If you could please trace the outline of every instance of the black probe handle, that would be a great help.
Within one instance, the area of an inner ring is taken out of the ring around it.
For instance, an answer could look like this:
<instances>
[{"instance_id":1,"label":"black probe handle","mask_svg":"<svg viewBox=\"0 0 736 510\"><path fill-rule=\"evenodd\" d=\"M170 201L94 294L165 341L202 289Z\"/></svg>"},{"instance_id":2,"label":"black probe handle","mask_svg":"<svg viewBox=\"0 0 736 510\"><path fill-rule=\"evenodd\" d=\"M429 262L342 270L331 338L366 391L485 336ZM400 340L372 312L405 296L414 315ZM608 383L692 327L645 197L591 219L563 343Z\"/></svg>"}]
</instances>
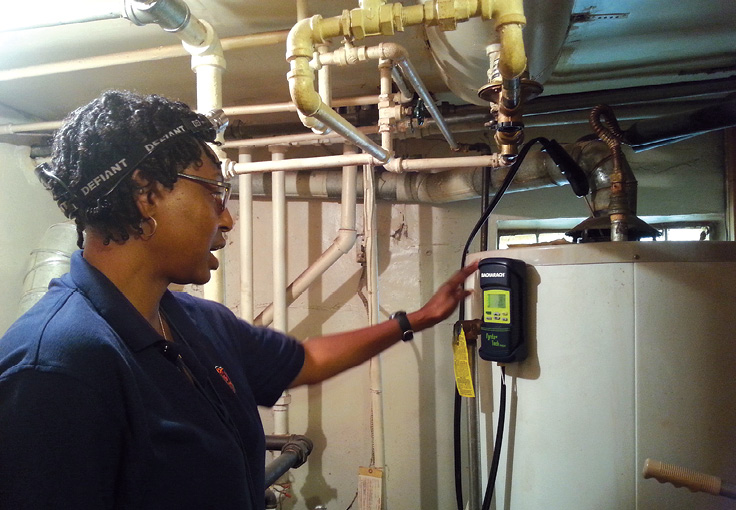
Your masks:
<instances>
[{"instance_id":1,"label":"black probe handle","mask_svg":"<svg viewBox=\"0 0 736 510\"><path fill-rule=\"evenodd\" d=\"M579 197L585 197L589 192L589 184L586 174L561 145L555 140L547 140L542 142L544 149L568 180L574 193Z\"/></svg>"}]
</instances>

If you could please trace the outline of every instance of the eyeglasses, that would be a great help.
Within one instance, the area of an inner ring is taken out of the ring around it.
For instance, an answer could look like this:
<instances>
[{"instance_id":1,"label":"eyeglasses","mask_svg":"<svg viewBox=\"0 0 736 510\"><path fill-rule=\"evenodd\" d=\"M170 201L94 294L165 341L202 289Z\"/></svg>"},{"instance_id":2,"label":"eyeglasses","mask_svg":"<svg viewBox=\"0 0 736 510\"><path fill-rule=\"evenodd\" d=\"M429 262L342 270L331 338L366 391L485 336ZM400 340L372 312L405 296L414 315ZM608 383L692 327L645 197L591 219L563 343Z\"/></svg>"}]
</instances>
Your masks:
<instances>
[{"instance_id":1,"label":"eyeglasses","mask_svg":"<svg viewBox=\"0 0 736 510\"><path fill-rule=\"evenodd\" d=\"M231 183L219 181L182 173L176 173L179 177L193 181L207 188L213 195L218 204L220 214L224 212L231 193ZM215 189L210 188L210 186L214 187Z\"/></svg>"}]
</instances>

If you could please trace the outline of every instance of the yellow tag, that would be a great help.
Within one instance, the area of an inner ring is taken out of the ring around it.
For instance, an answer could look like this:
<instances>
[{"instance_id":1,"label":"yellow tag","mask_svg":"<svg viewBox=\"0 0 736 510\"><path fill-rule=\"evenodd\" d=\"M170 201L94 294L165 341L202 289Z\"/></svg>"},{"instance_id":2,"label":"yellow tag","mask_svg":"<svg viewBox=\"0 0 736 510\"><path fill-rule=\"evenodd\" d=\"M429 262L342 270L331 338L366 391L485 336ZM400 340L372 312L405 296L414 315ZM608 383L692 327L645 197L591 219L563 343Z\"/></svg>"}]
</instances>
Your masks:
<instances>
[{"instance_id":1,"label":"yellow tag","mask_svg":"<svg viewBox=\"0 0 736 510\"><path fill-rule=\"evenodd\" d=\"M457 389L460 396L468 398L474 398L475 396L468 357L468 351L465 336L461 326L458 334L453 340L453 349L454 371Z\"/></svg>"},{"instance_id":2,"label":"yellow tag","mask_svg":"<svg viewBox=\"0 0 736 510\"><path fill-rule=\"evenodd\" d=\"M359 467L359 482L358 486L359 498L359 510L381 510L382 506L382 485L383 469L372 467Z\"/></svg>"}]
</instances>

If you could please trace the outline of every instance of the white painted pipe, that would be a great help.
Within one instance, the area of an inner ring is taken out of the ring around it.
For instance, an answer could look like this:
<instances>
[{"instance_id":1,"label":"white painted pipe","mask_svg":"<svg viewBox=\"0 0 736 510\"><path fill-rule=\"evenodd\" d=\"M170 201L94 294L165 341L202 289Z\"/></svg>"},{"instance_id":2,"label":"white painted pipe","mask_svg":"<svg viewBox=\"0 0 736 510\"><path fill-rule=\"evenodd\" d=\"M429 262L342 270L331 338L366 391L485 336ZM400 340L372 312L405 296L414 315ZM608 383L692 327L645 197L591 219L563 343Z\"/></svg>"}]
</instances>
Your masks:
<instances>
[{"instance_id":1,"label":"white painted pipe","mask_svg":"<svg viewBox=\"0 0 736 510\"><path fill-rule=\"evenodd\" d=\"M11 134L27 132L46 131L53 131L59 129L63 123L63 121L50 121L48 122L42 122L23 124L9 124L0 126L0 134Z\"/></svg>"},{"instance_id":2,"label":"white painted pipe","mask_svg":"<svg viewBox=\"0 0 736 510\"><path fill-rule=\"evenodd\" d=\"M287 320L286 315L287 311L286 288L287 288L286 273L287 269L286 264L286 211L285 188L285 172L277 171L272 174L272 184L273 232L272 236L274 265L273 270L273 299L274 315L273 328L283 332L287 332ZM279 162L284 161L286 148L282 146L270 147L272 154L272 161Z\"/></svg>"},{"instance_id":3,"label":"white painted pipe","mask_svg":"<svg viewBox=\"0 0 736 510\"><path fill-rule=\"evenodd\" d=\"M329 66L323 66L317 71L318 85L318 92L324 106L331 109L332 107L331 73ZM324 135L329 133L330 129L323 125L318 128L313 128L313 131L318 134ZM328 50L326 44L317 46L318 53L326 53Z\"/></svg>"},{"instance_id":4,"label":"white painted pipe","mask_svg":"<svg viewBox=\"0 0 736 510\"><path fill-rule=\"evenodd\" d=\"M288 286L286 293L287 305L293 303L309 286L341 257L350 251L354 245L357 235L355 224L355 214L357 199L356 179L357 175L357 165L348 165L343 168L342 180L341 211L341 226L336 237L326 251ZM275 303L265 308L254 321L255 324L264 326L270 324L274 317ZM355 154L355 148L346 144L344 150L346 155Z\"/></svg>"},{"instance_id":5,"label":"white painted pipe","mask_svg":"<svg viewBox=\"0 0 736 510\"><path fill-rule=\"evenodd\" d=\"M273 328L286 334L288 327L287 323L286 280L287 263L286 252L286 209L284 172L273 172L272 177L272 217L273 231L272 235L273 253L273 297L274 317ZM291 398L287 390L273 407L274 425L274 434L288 434L288 408ZM282 146L270 147L273 162L284 161L286 148Z\"/></svg>"},{"instance_id":6,"label":"white painted pipe","mask_svg":"<svg viewBox=\"0 0 736 510\"><path fill-rule=\"evenodd\" d=\"M394 104L391 98L391 93L393 81L391 72L393 68L390 61L385 59L379 60L380 92L381 101L379 104L379 131L381 134L381 145L387 153L393 154L393 132L395 129L395 118L392 111Z\"/></svg>"},{"instance_id":7,"label":"white painted pipe","mask_svg":"<svg viewBox=\"0 0 736 510\"><path fill-rule=\"evenodd\" d=\"M10 81L20 79L58 74L123 65L161 60L190 55L182 45L173 45L91 57L12 69L0 70L0 81ZM224 51L272 45L285 42L288 31L274 31L221 39L221 45Z\"/></svg>"},{"instance_id":8,"label":"white painted pipe","mask_svg":"<svg viewBox=\"0 0 736 510\"><path fill-rule=\"evenodd\" d=\"M417 172L455 168L478 167L493 167L506 166L498 153L486 156L468 156L462 157L440 158L410 159L395 158L388 164L383 166L389 171L398 173L409 172Z\"/></svg>"},{"instance_id":9,"label":"white painted pipe","mask_svg":"<svg viewBox=\"0 0 736 510\"><path fill-rule=\"evenodd\" d=\"M253 105L235 106L223 108L224 112L230 116L250 115L274 113L285 112L296 112L297 109L293 102L283 102L277 103ZM361 96L335 99L331 101L332 107L358 106L377 105L380 97L376 95ZM401 94L395 93L392 96L395 102L399 100Z\"/></svg>"},{"instance_id":10,"label":"white painted pipe","mask_svg":"<svg viewBox=\"0 0 736 510\"><path fill-rule=\"evenodd\" d=\"M183 41L182 45L192 56L191 66L196 75L197 99L197 110L203 113L222 107L222 74L226 66L223 51L217 35L209 23L191 17L190 22L202 27L205 31L202 44L196 46ZM220 263L217 270L213 272L210 280L204 287L204 297L221 303L225 302L224 267L224 250L214 252ZM221 159L225 156L224 152L215 146L213 148ZM186 34L190 31L184 30L180 34ZM197 28L197 33L201 30Z\"/></svg>"},{"instance_id":11,"label":"white painted pipe","mask_svg":"<svg viewBox=\"0 0 736 510\"><path fill-rule=\"evenodd\" d=\"M368 154L356 154L354 155L346 155L300 158L277 163L272 161L248 163L234 163L231 170L234 174L308 170L334 168L353 164L362 165L366 164L379 165L381 164ZM505 166L499 154L485 156L476 156L445 158L413 159L395 158L383 167L388 170L397 173L404 172L413 172L459 168L466 168L484 166L498 167Z\"/></svg>"},{"instance_id":12,"label":"white painted pipe","mask_svg":"<svg viewBox=\"0 0 736 510\"><path fill-rule=\"evenodd\" d=\"M375 178L373 167L365 166L363 171L364 189L364 223L367 277L366 281L368 304L369 325L374 325L379 323L378 279L378 259ZM372 452L373 465L380 468L384 467L384 453L385 445L383 425L383 409L381 363L380 354L370 360L369 365L371 404L371 430L373 431Z\"/></svg>"},{"instance_id":13,"label":"white painted pipe","mask_svg":"<svg viewBox=\"0 0 736 510\"><path fill-rule=\"evenodd\" d=\"M326 135L318 135L312 132L308 133L285 135L281 135L269 137L237 140L222 143L222 149L246 147L263 147L271 145L285 145L289 146L308 145L329 145L335 143L343 144L345 142L343 137L338 134L333 132ZM378 132L376 125L359 128L364 134L374 134Z\"/></svg>"},{"instance_id":14,"label":"white painted pipe","mask_svg":"<svg viewBox=\"0 0 736 510\"><path fill-rule=\"evenodd\" d=\"M240 306L241 318L249 323L253 323L255 306L254 299L253 260L253 224L254 220L253 205L252 174L243 174L238 177L239 183L239 194L238 198L239 206L240 262ZM239 162L247 163L252 161L252 155L247 148L242 148L239 152Z\"/></svg>"},{"instance_id":15,"label":"white painted pipe","mask_svg":"<svg viewBox=\"0 0 736 510\"><path fill-rule=\"evenodd\" d=\"M369 164L373 162L372 156L365 154L355 154L353 155L343 155L293 159L295 160L255 162L246 164L238 163L233 165L232 170L234 174L239 174L251 172L257 172L293 171L302 170L333 168L337 168L350 165L358 165Z\"/></svg>"}]
</instances>

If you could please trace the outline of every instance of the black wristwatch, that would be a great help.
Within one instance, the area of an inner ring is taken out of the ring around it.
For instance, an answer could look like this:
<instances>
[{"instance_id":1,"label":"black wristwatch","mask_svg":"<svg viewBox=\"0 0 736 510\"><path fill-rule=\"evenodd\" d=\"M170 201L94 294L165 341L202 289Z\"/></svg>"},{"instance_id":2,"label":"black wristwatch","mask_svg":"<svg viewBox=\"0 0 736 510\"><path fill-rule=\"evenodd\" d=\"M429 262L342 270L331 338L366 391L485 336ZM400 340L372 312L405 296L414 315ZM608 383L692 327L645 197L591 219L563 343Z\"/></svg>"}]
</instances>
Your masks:
<instances>
[{"instance_id":1,"label":"black wristwatch","mask_svg":"<svg viewBox=\"0 0 736 510\"><path fill-rule=\"evenodd\" d=\"M414 331L408 319L405 311L398 311L394 313L388 318L397 320L402 330L402 340L406 342L412 340L414 336Z\"/></svg>"}]
</instances>

